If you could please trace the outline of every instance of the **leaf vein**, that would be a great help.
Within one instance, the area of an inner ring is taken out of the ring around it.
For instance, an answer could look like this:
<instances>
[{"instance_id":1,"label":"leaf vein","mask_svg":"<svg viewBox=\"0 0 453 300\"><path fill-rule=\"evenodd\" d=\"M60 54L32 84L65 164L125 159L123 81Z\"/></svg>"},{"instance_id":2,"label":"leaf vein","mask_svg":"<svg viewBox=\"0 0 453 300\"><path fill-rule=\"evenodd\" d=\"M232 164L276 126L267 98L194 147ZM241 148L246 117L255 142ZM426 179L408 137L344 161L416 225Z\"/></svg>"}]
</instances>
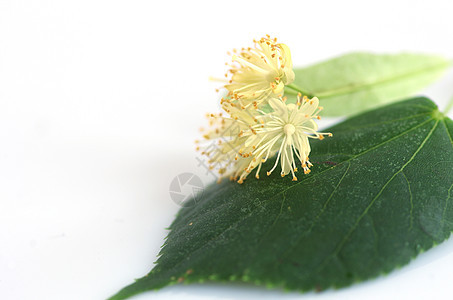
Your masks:
<instances>
[{"instance_id":1,"label":"leaf vein","mask_svg":"<svg viewBox=\"0 0 453 300\"><path fill-rule=\"evenodd\" d=\"M442 220L441 222L443 226L445 222L445 215L447 211L448 207L448 200L450 199L451 195L451 191L453 187L453 183L448 190L447 199L446 197L445 204L442 215ZM442 120L448 136L451 144L453 148L453 140L451 136L450 132L446 123L445 118Z\"/></svg>"},{"instance_id":2,"label":"leaf vein","mask_svg":"<svg viewBox=\"0 0 453 300\"><path fill-rule=\"evenodd\" d=\"M283 198L281 204L279 213L276 217L273 222L268 229L262 236L259 242L258 241L258 246L263 241L265 236L270 232L275 225L282 214L283 212L283 207L286 200L286 193L283 193L282 196Z\"/></svg>"},{"instance_id":3,"label":"leaf vein","mask_svg":"<svg viewBox=\"0 0 453 300\"><path fill-rule=\"evenodd\" d=\"M410 231L413 227L413 207L414 209L413 201L413 197L410 183L407 177L403 171L401 171L401 173L407 183L410 199L410 225L409 229Z\"/></svg>"},{"instance_id":4,"label":"leaf vein","mask_svg":"<svg viewBox=\"0 0 453 300\"><path fill-rule=\"evenodd\" d=\"M427 120L414 127L403 132L389 139L370 148L355 155L353 155L348 159L339 163L338 165L345 163L343 162L348 162L367 153L388 143L420 127L433 120L433 118L431 118ZM286 189L282 191L278 193L285 192L290 189L293 188L303 182L323 173L331 169L331 168L324 170L314 175L310 176L305 179L303 179L292 185ZM330 153L325 153L328 154Z\"/></svg>"},{"instance_id":5,"label":"leaf vein","mask_svg":"<svg viewBox=\"0 0 453 300\"><path fill-rule=\"evenodd\" d=\"M325 264L331 257L336 255L340 252L347 241L351 235L356 229L358 225L362 219L368 212L374 204L375 202L381 195L388 185L398 174L402 172L407 165L413 160L418 153L423 147L434 131L438 127L439 120L437 120L433 127L420 145L408 161L402 166L400 170L395 173L384 185L378 193L373 199L356 221L353 226L346 235L340 242L335 250L332 255L328 256L320 265L315 272L319 272L323 268Z\"/></svg>"},{"instance_id":6,"label":"leaf vein","mask_svg":"<svg viewBox=\"0 0 453 300\"><path fill-rule=\"evenodd\" d=\"M351 163L348 160L348 165L345 171L337 184L324 204L320 211L315 217L315 218L309 228L297 238L296 242L286 251L282 254L282 258L285 258L289 253L298 243L306 234L310 233L313 228L319 219L320 216L324 213L327 206L340 185L348 172L350 168Z\"/></svg>"}]
</instances>

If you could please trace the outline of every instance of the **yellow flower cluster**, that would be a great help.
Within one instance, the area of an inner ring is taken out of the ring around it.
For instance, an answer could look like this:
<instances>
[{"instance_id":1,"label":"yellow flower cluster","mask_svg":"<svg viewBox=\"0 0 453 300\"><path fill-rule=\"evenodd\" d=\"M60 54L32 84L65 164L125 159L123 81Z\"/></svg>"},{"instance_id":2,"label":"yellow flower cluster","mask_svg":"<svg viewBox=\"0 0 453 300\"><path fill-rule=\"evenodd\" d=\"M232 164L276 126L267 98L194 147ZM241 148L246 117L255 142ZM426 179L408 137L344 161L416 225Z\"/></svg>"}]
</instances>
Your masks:
<instances>
[{"instance_id":1,"label":"yellow flower cluster","mask_svg":"<svg viewBox=\"0 0 453 300\"><path fill-rule=\"evenodd\" d=\"M225 75L228 77L230 72L231 77L225 87L229 92L228 94L229 98L238 103L243 107L247 107L253 104L255 108L266 102L271 98L281 96L283 93L284 86L293 82L295 77L292 67L291 55L288 47L284 44L278 43L276 38L272 39L268 36L262 38L258 41L254 40L255 48L242 48L239 52L232 55L232 63L227 65L231 67Z\"/></svg>"},{"instance_id":2,"label":"yellow flower cluster","mask_svg":"<svg viewBox=\"0 0 453 300\"><path fill-rule=\"evenodd\" d=\"M272 167L266 174L270 175L280 163L282 177L291 173L293 180L297 180L296 176L298 160L305 174L309 173L312 165L309 160L310 147L309 138L320 139L333 134L317 132L318 128L315 120L320 118L318 114L322 110L316 97L309 99L298 94L296 103L286 103L286 99L283 95L285 85L291 84L295 76L293 71L290 50L285 44L277 43L277 39L266 36L257 41L254 48L244 48L233 55L229 71L226 76L232 75L225 87L228 91L227 97L222 99L221 103L224 113L208 115L211 129L203 135L206 141L212 141L208 147L197 146L203 155L207 155L211 170L217 167L221 176L229 174L231 179L241 183L256 168L255 178L258 178L263 163L273 156L278 155ZM272 112L265 113L261 109L266 103L272 108Z\"/></svg>"}]
</instances>

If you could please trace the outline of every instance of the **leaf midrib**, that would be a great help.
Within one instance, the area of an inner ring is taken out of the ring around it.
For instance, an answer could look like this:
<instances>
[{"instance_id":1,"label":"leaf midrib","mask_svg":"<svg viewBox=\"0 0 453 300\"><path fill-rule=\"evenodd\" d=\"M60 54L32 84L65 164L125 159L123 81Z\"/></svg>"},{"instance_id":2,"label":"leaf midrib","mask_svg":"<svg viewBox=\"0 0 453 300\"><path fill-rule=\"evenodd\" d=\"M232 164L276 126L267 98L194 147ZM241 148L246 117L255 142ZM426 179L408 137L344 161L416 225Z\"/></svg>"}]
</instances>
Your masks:
<instances>
[{"instance_id":1,"label":"leaf midrib","mask_svg":"<svg viewBox=\"0 0 453 300\"><path fill-rule=\"evenodd\" d=\"M416 76L428 71L433 71L437 69L442 69L448 67L451 63L447 61L446 62L437 64L424 68L419 69L412 72L405 73L391 77L367 83L362 83L353 85L349 85L335 89L322 91L316 91L310 90L311 93L320 98L326 99L327 98L346 94L351 93L355 93L362 90L370 88L370 87L382 85L392 81L399 81L414 76Z\"/></svg>"}]
</instances>

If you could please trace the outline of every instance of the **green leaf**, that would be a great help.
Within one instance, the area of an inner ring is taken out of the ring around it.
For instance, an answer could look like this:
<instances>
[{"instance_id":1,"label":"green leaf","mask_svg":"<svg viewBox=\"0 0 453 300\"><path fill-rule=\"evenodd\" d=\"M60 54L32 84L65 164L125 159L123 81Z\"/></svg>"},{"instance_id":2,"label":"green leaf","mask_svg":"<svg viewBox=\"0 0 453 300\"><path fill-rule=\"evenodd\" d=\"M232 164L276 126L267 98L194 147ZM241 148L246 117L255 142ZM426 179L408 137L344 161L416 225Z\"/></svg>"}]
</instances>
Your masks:
<instances>
[{"instance_id":1,"label":"green leaf","mask_svg":"<svg viewBox=\"0 0 453 300\"><path fill-rule=\"evenodd\" d=\"M434 103L425 98L417 98L381 108L350 119L329 129L335 137L312 142L312 172L308 175L301 175L295 184L289 177L283 178L278 174L260 179L250 178L242 185L227 181L209 186L204 193L203 199L194 206L182 208L170 228L170 232L154 268L149 274L122 290L110 299L124 299L135 294L180 282L227 281L249 282L257 285L303 291L342 287L383 274L406 264L420 253L445 240L453 229L453 205L450 194L453 184L453 122L441 114ZM272 161L262 169L270 168Z\"/></svg>"},{"instance_id":2,"label":"green leaf","mask_svg":"<svg viewBox=\"0 0 453 300\"><path fill-rule=\"evenodd\" d=\"M452 63L441 56L405 53L394 55L379 55L368 53L352 53L304 68L295 69L296 78L294 84L310 94L319 98L325 109L323 116L341 116L355 114L362 111L377 107L383 104L406 98L414 95L429 84L437 80ZM287 92L295 94L293 90L287 89ZM290 100L296 97L289 95Z\"/></svg>"}]
</instances>

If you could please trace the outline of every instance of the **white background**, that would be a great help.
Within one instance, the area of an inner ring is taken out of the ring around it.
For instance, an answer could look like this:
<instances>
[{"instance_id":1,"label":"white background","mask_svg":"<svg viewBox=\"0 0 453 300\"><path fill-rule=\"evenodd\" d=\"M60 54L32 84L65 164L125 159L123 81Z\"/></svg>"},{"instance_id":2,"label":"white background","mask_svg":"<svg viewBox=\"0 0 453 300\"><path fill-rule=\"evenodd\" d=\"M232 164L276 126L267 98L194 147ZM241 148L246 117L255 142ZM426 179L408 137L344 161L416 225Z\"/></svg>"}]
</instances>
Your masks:
<instances>
[{"instance_id":1,"label":"white background","mask_svg":"<svg viewBox=\"0 0 453 300\"><path fill-rule=\"evenodd\" d=\"M295 66L303 66L353 50L362 50L393 53L403 51L435 53L453 57L453 4L449 1L209 1L0 1L0 299L104 299L149 271L178 208L170 199L168 187L173 177L183 172L195 172L207 182L211 180L197 164L193 141L199 136L198 128L205 124L204 113L217 111L219 97L214 90L220 84L209 82L209 76L223 76L228 49L251 45L251 40L267 33L277 36L291 48ZM453 239L423 254L408 266L381 278L340 290L314 294L285 293L250 287L214 284L171 287L138 296L134 299L311 299L450 298L453 293ZM453 74L450 70L445 78L424 91L442 107L453 93Z\"/></svg>"}]
</instances>

